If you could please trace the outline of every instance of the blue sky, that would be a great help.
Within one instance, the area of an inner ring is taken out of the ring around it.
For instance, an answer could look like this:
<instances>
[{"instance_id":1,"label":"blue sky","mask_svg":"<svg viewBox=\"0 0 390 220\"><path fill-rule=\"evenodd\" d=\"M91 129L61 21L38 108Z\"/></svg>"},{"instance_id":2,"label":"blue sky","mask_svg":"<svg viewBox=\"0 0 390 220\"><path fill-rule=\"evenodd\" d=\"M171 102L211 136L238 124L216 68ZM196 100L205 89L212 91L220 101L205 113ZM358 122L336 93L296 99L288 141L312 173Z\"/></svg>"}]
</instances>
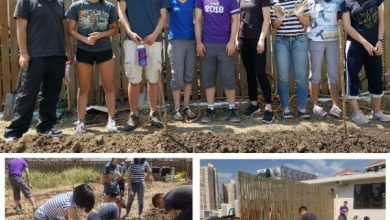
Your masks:
<instances>
[{"instance_id":1,"label":"blue sky","mask_svg":"<svg viewBox=\"0 0 390 220\"><path fill-rule=\"evenodd\" d=\"M210 162L214 164L217 169L218 177L219 184L230 181L231 179L235 179L236 173L237 171L241 171L249 173L256 174L256 170L266 168L284 165L292 168L319 175L319 177L327 177L334 176L338 172L345 169L349 169L362 171L367 165L375 160L201 160L201 166L205 166Z\"/></svg>"}]
</instances>

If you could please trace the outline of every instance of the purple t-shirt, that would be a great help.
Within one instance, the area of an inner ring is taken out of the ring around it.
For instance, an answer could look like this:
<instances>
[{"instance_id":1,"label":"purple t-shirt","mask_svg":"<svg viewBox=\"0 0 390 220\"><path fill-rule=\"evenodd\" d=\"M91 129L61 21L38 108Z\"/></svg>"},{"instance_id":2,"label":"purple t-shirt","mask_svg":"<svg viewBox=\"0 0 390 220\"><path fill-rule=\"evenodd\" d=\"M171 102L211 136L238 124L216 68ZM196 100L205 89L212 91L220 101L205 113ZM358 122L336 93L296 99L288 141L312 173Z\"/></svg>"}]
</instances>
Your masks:
<instances>
[{"instance_id":1,"label":"purple t-shirt","mask_svg":"<svg viewBox=\"0 0 390 220\"><path fill-rule=\"evenodd\" d=\"M346 214L348 211L349 210L347 206L341 206L340 209L340 213Z\"/></svg>"},{"instance_id":2,"label":"purple t-shirt","mask_svg":"<svg viewBox=\"0 0 390 220\"><path fill-rule=\"evenodd\" d=\"M23 170L27 167L27 164L25 160L21 159L13 159L9 161L8 166L8 170L9 176L14 176L21 177L22 175Z\"/></svg>"},{"instance_id":3,"label":"purple t-shirt","mask_svg":"<svg viewBox=\"0 0 390 220\"><path fill-rule=\"evenodd\" d=\"M202 37L202 41L205 43L213 43L226 44L229 42L231 33L231 16L240 12L239 6L237 0L196 0L195 6L203 11L204 20L203 24Z\"/></svg>"}]
</instances>

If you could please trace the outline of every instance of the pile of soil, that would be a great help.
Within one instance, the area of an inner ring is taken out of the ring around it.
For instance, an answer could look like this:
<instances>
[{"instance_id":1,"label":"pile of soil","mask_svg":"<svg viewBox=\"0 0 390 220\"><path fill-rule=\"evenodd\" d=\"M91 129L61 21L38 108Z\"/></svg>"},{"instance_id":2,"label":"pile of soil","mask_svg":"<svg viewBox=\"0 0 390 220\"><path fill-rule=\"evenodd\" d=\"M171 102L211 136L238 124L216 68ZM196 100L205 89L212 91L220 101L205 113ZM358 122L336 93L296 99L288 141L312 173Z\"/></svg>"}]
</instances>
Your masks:
<instances>
[{"instance_id":1,"label":"pile of soil","mask_svg":"<svg viewBox=\"0 0 390 220\"><path fill-rule=\"evenodd\" d=\"M152 207L150 207L147 212L144 213L143 216L145 220L167 220L169 219L166 212L164 210Z\"/></svg>"},{"instance_id":2,"label":"pile of soil","mask_svg":"<svg viewBox=\"0 0 390 220\"><path fill-rule=\"evenodd\" d=\"M59 138L54 138L43 136L27 135L18 142L13 144L8 144L0 143L0 151L8 153L11 152L31 152L35 153L50 152L108 152L112 153L141 152L155 152L210 153L235 153L239 152L246 153L270 153L309 152L332 153L340 152L379 153L388 153L390 148L390 143L389 139L390 133L390 129L354 128L350 128L346 137L341 126L334 126L329 129L320 129L310 128L295 130L286 130L267 132L261 132L254 130L249 131L246 133L239 133L203 131L191 131L183 133L174 131L165 132L163 131L156 131L150 134L126 134L122 133L111 135L102 135L88 134L80 136L74 135L69 135Z\"/></svg>"}]
</instances>

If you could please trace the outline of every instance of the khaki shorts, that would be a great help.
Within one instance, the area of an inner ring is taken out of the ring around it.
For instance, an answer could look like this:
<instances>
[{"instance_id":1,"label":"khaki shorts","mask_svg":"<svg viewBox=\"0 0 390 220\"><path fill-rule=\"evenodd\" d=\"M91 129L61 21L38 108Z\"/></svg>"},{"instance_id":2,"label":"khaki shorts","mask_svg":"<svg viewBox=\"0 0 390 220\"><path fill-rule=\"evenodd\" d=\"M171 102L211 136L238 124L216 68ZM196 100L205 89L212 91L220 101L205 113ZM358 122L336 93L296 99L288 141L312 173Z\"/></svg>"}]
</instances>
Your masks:
<instances>
[{"instance_id":1,"label":"khaki shorts","mask_svg":"<svg viewBox=\"0 0 390 220\"><path fill-rule=\"evenodd\" d=\"M138 65L137 45L133 41L129 40L125 40L123 44L125 56L124 61L124 66L126 75L130 83L135 84L139 84L142 80L142 70L143 68ZM161 58L162 44L161 42L156 42L152 45L145 45L146 50L147 54L147 65L145 68L145 76L147 81L151 83L158 83L159 78L158 73L162 68L162 62Z\"/></svg>"}]
</instances>

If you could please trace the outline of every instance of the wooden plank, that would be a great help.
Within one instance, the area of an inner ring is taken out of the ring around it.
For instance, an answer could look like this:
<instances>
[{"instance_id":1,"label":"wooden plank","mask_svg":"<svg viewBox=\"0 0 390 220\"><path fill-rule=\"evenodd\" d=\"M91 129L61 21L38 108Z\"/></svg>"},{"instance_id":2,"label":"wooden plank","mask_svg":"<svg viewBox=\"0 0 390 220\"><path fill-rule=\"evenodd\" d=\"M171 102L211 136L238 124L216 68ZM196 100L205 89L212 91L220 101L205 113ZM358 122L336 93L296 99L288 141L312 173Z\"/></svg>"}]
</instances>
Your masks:
<instances>
[{"instance_id":1,"label":"wooden plank","mask_svg":"<svg viewBox=\"0 0 390 220\"><path fill-rule=\"evenodd\" d=\"M7 0L0 0L0 16L1 40L2 44L1 47L1 51L2 57L1 55L2 77L2 92L1 97L0 97L2 101L6 93L7 93L11 92L11 72L9 64L10 64L9 47L9 34L7 10L8 6L7 5Z\"/></svg>"},{"instance_id":2,"label":"wooden plank","mask_svg":"<svg viewBox=\"0 0 390 220\"><path fill-rule=\"evenodd\" d=\"M9 7L8 11L9 15L10 33L11 61L10 68L11 66L11 90L14 91L17 83L17 79L19 74L19 61L18 63L19 58L18 54L19 54L18 50L18 46L16 32L16 22L14 18L13 17L13 13L15 9L17 1L9 1Z\"/></svg>"},{"instance_id":3,"label":"wooden plank","mask_svg":"<svg viewBox=\"0 0 390 220\"><path fill-rule=\"evenodd\" d=\"M388 73L389 75L384 76L384 82L385 86L384 86L386 90L390 90L390 30L389 28L385 28L385 69L385 73ZM383 13L385 14L385 27L389 27L388 26L390 23L390 13L388 13L389 12L390 10L390 3L389 1L385 1L384 4L385 9L383 10L387 13Z\"/></svg>"}]
</instances>

